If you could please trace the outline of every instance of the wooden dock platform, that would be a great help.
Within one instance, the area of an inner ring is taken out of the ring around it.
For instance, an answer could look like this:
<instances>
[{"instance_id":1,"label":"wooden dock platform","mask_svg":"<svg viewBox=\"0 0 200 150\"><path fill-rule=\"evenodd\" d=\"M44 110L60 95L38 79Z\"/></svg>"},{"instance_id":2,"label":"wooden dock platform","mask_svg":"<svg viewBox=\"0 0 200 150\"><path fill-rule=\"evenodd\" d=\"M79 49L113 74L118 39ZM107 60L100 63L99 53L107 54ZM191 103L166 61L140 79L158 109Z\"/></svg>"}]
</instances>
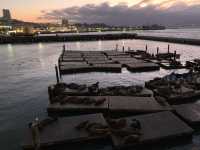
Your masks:
<instances>
[{"instance_id":1,"label":"wooden dock platform","mask_svg":"<svg viewBox=\"0 0 200 150\"><path fill-rule=\"evenodd\" d=\"M61 96L126 96L145 97L152 97L153 95L153 91L148 89L141 86L114 86L102 88L97 87L97 89L93 91L90 90L92 85L80 85L73 83L65 84L67 83L58 83L60 84L50 85L48 88L48 92L50 100L50 101L55 98ZM74 87L70 86L72 85L76 87Z\"/></svg>"},{"instance_id":2,"label":"wooden dock platform","mask_svg":"<svg viewBox=\"0 0 200 150\"><path fill-rule=\"evenodd\" d=\"M161 103L157 101L154 97L146 97L126 96L67 96L64 98L60 99L55 102L48 105L47 110L49 116L62 116L86 114L98 113L102 113L107 116L108 114L111 116L116 117L117 115L118 119L121 115L121 117L139 114L144 114L157 112L169 110L173 110L172 109L168 104L167 102L163 102Z\"/></svg>"},{"instance_id":3,"label":"wooden dock platform","mask_svg":"<svg viewBox=\"0 0 200 150\"><path fill-rule=\"evenodd\" d=\"M125 126L120 130L123 131L128 131L132 132L136 134L133 127L132 126L132 122L136 120L139 121L140 125L139 133L139 139L135 140L134 139L135 135L128 135L133 138L132 141L129 137L129 139L125 136L120 136L116 134L120 132L115 132L111 134L113 143L115 149L129 148L133 148L139 145L140 146L147 146L148 144L152 144L156 145L161 142L172 141L181 140L179 139L186 138L190 138L192 137L193 129L191 128L172 113L167 111L164 112L154 113L153 114L141 115L133 117L124 118L127 122Z\"/></svg>"},{"instance_id":4,"label":"wooden dock platform","mask_svg":"<svg viewBox=\"0 0 200 150\"><path fill-rule=\"evenodd\" d=\"M121 96L110 96L109 99L109 112L112 116L112 114L118 114L113 116L119 116L117 117L124 115L132 115L141 114L158 112L163 111L169 110L172 109L168 106L170 105L162 105L158 103L155 99L156 98L150 97L139 97Z\"/></svg>"},{"instance_id":5,"label":"wooden dock platform","mask_svg":"<svg viewBox=\"0 0 200 150\"><path fill-rule=\"evenodd\" d=\"M137 72L152 71L159 70L160 68L160 66L154 63L148 63L146 62L140 63L139 62L137 63L126 64L128 70L132 72Z\"/></svg>"},{"instance_id":6,"label":"wooden dock platform","mask_svg":"<svg viewBox=\"0 0 200 150\"><path fill-rule=\"evenodd\" d=\"M80 73L95 72L107 72L120 73L122 68L123 67L127 67L129 71L135 72L139 71L140 73L141 71L158 70L159 66L153 63L148 62L134 58L128 53L124 52L112 51L81 51L63 50L63 52L60 56L58 62L59 67L61 75L66 74Z\"/></svg>"},{"instance_id":7,"label":"wooden dock platform","mask_svg":"<svg viewBox=\"0 0 200 150\"><path fill-rule=\"evenodd\" d=\"M145 87L146 87L154 91L154 94L166 98L167 102L173 105L178 104L190 103L196 101L200 96L200 90L198 80L200 78L200 74L197 72L187 72L189 73L181 74L177 74L173 73L162 78L156 78L153 80L149 81L145 83Z\"/></svg>"},{"instance_id":8,"label":"wooden dock platform","mask_svg":"<svg viewBox=\"0 0 200 150\"><path fill-rule=\"evenodd\" d=\"M106 139L108 138L108 134L93 134L83 129L77 127L82 123L87 121L91 124L99 124L104 127L108 126L104 118L101 114L92 114L90 115L84 115L72 117L67 117L59 118L55 121L45 126L44 127L39 133L40 148L55 147L55 149L57 145L59 146L61 145L66 146L69 144L75 144L91 142L97 141L101 141L102 139ZM23 142L22 146L24 150L35 149L33 143L32 138L31 129L27 129L25 136L24 142Z\"/></svg>"},{"instance_id":9,"label":"wooden dock platform","mask_svg":"<svg viewBox=\"0 0 200 150\"><path fill-rule=\"evenodd\" d=\"M179 116L190 125L193 127L198 128L199 128L200 122L200 104L196 103L190 103L190 104L174 105L173 107L178 115Z\"/></svg>"},{"instance_id":10,"label":"wooden dock platform","mask_svg":"<svg viewBox=\"0 0 200 150\"><path fill-rule=\"evenodd\" d=\"M97 103L93 103L88 101L87 103L87 100L85 103L71 103L65 102L67 103L63 103L62 104L63 99L59 100L62 102L58 102L51 104L49 104L47 108L47 111L50 116L58 116L73 115L89 114L96 113L101 113L105 114L108 112L109 102L109 98L105 96L88 96L90 97L84 96L73 96L69 98L72 99L83 99L82 102L86 97L86 101L89 97L89 100L93 100ZM97 102L102 100L105 99L105 101L101 103L97 104L99 103Z\"/></svg>"}]
</instances>

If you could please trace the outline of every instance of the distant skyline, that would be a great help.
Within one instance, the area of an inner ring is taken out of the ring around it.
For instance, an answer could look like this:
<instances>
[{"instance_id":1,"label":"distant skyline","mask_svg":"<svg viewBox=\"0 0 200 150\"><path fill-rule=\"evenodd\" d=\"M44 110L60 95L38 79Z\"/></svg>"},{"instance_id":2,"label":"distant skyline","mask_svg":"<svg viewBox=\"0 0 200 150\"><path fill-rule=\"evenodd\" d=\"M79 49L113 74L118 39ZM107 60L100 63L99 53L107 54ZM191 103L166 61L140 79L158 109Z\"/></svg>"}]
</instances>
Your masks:
<instances>
[{"instance_id":1,"label":"distant skyline","mask_svg":"<svg viewBox=\"0 0 200 150\"><path fill-rule=\"evenodd\" d=\"M200 0L108 0L75 0L71 1L65 0L6 0L0 0L0 9L6 8L10 10L12 14L12 18L14 18L26 21L43 22L55 21L62 18L66 17L73 21L78 22L89 22L87 23L100 22L109 24L128 25L135 24L135 25L156 23L161 24L167 25L184 24L200 24L199 18L200 14Z\"/></svg>"}]
</instances>

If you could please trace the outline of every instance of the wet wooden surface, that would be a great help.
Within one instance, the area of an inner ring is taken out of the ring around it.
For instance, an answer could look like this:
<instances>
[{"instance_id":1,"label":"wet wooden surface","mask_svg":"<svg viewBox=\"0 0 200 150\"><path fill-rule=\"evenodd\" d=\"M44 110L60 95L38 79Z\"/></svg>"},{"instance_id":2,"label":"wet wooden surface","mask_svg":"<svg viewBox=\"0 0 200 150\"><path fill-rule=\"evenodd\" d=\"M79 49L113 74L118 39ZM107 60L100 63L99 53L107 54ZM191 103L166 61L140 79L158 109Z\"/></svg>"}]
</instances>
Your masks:
<instances>
[{"instance_id":1,"label":"wet wooden surface","mask_svg":"<svg viewBox=\"0 0 200 150\"><path fill-rule=\"evenodd\" d=\"M133 114L142 113L149 113L162 111L169 110L168 107L160 105L153 97L138 97L120 96L110 96L109 99L109 108L110 112L119 112L123 113L128 112Z\"/></svg>"},{"instance_id":2,"label":"wet wooden surface","mask_svg":"<svg viewBox=\"0 0 200 150\"><path fill-rule=\"evenodd\" d=\"M193 132L193 129L191 128L172 113L167 111L163 112L162 112L144 115L134 116L136 117L130 117L126 118L126 119L128 123L126 124L130 125L132 119L136 119L140 122L141 126L141 132L142 134L140 138L138 143L134 143L126 144L123 143L123 139L113 134L112 133L112 137L113 143L115 148L119 149L120 148L135 146L135 145L150 144L155 143L160 141L174 139L184 137L191 136ZM131 129L131 127L127 125L126 129Z\"/></svg>"},{"instance_id":3,"label":"wet wooden surface","mask_svg":"<svg viewBox=\"0 0 200 150\"><path fill-rule=\"evenodd\" d=\"M67 103L63 104L57 103L49 104L47 108L48 112L49 112L53 113L51 112L57 113L55 112L62 113L75 113L79 114L78 113L82 114L93 113L105 113L108 111L108 107L109 103L108 105L109 100L108 102L108 97L104 96L90 96L88 97L98 101L99 100L104 99L105 97L106 101L100 105L88 104L77 104ZM85 96L76 96L76 98L85 98Z\"/></svg>"},{"instance_id":4,"label":"wet wooden surface","mask_svg":"<svg viewBox=\"0 0 200 150\"><path fill-rule=\"evenodd\" d=\"M66 117L60 118L56 121L46 126L40 133L40 139L41 147L45 147L62 144L75 143L83 142L85 141L90 142L94 140L99 140L103 139L107 137L107 135L103 135L93 136L89 135L89 133L84 130L77 130L75 127L79 124L84 121L88 121L96 123L100 123L103 125L107 125L107 124L104 118L101 114L93 114L89 115L85 115L73 117ZM31 130L29 129L27 129L27 133L26 133L24 142L22 145L24 149L33 148L32 141Z\"/></svg>"},{"instance_id":5,"label":"wet wooden surface","mask_svg":"<svg viewBox=\"0 0 200 150\"><path fill-rule=\"evenodd\" d=\"M154 63L148 63L144 62L146 63L142 62L140 63L139 61L138 63L126 64L128 70L135 72L140 71L148 71L159 70L160 69L159 65L158 65Z\"/></svg>"},{"instance_id":6,"label":"wet wooden surface","mask_svg":"<svg viewBox=\"0 0 200 150\"><path fill-rule=\"evenodd\" d=\"M61 55L59 60L60 62L60 69L61 74L79 73L90 72L121 72L122 65L128 68L128 70L132 71L133 72L142 71L157 70L160 68L156 64L147 62L134 58L129 54L124 52L110 51L100 51L94 52L96 51L85 52L79 51L75 52L69 51L65 51L63 55ZM86 66L88 65L92 65L92 67L90 66ZM79 63L83 62L82 63L82 64Z\"/></svg>"},{"instance_id":7,"label":"wet wooden surface","mask_svg":"<svg viewBox=\"0 0 200 150\"><path fill-rule=\"evenodd\" d=\"M200 125L200 104L198 103L193 103L189 104L175 105L173 107L178 115L185 121L189 124L192 125L196 126L199 125Z\"/></svg>"}]
</instances>

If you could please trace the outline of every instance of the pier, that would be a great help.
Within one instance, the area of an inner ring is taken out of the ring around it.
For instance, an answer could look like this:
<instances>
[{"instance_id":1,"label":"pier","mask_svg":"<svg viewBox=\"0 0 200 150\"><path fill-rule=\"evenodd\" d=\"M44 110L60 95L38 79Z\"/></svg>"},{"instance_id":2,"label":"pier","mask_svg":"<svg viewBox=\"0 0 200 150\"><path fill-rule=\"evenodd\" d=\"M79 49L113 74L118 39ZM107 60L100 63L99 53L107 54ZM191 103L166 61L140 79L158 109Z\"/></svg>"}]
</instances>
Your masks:
<instances>
[{"instance_id":1,"label":"pier","mask_svg":"<svg viewBox=\"0 0 200 150\"><path fill-rule=\"evenodd\" d=\"M82 41L90 41L107 40L111 40L128 39L134 39L136 35L135 33L101 33L103 34L96 33L88 34L74 33L76 34L62 35L58 35L60 34L55 35L51 35L35 36L0 36L0 44L13 44L30 43L48 42L65 42Z\"/></svg>"},{"instance_id":2,"label":"pier","mask_svg":"<svg viewBox=\"0 0 200 150\"><path fill-rule=\"evenodd\" d=\"M182 38L166 37L152 36L148 36L138 35L134 38L136 39L145 40L158 41L162 42L175 43L183 44L196 45L200 45L200 39L194 39Z\"/></svg>"},{"instance_id":3,"label":"pier","mask_svg":"<svg viewBox=\"0 0 200 150\"><path fill-rule=\"evenodd\" d=\"M137 59L133 57L129 53L123 52L118 52L114 50L112 51L89 51L91 52L83 51L78 51L64 50L60 56L59 59L58 63L61 75L66 74L78 73L93 72L107 72L120 73L122 68L122 67L126 67L129 71L134 72L138 72L149 71L158 70L160 69L159 65L156 64L152 62L151 63L146 61Z\"/></svg>"},{"instance_id":4,"label":"pier","mask_svg":"<svg viewBox=\"0 0 200 150\"><path fill-rule=\"evenodd\" d=\"M200 45L200 39L195 39L181 38L165 37L151 36L147 36L139 35L135 33L108 33L105 32L101 33L77 33L65 35L58 34L54 35L30 36L0 36L0 44L17 44L30 43L49 42L64 42L83 41L90 41L107 40L111 40L130 39L134 39L147 40L164 42L173 43L185 44L194 45Z\"/></svg>"},{"instance_id":5,"label":"pier","mask_svg":"<svg viewBox=\"0 0 200 150\"><path fill-rule=\"evenodd\" d=\"M58 63L55 67L57 83L48 86L49 103L47 107L47 111L49 118L42 120L37 119L29 124L22 147L24 150L40 148L44 149L64 147L73 147L78 144L88 145L94 143L98 145L98 142L103 142L111 146L115 149L134 148L142 148L151 146L156 148L164 144L171 145L181 142L187 142L191 141L194 131L198 130L200 111L199 104L195 103L200 97L200 73L196 70L192 70L195 65L185 66L179 65L180 54L175 51L171 53L168 44L168 52L164 53L160 53L157 47L157 54L153 55L148 52L148 45L145 50L133 50L129 47L127 52L124 46L120 52L116 45L116 50L102 51L85 51L67 50L63 44L63 49L61 54L58 59ZM77 73L76 74L97 72L116 73L121 73L122 67L126 67L133 75L136 72L156 71L161 67L165 69L171 69L189 68L188 73L182 74L177 74L173 73L162 78L156 78L150 81L146 82L144 86L139 85L123 86L114 86L100 87L101 82L97 81L93 84L65 83L60 76ZM163 64L167 63L171 64L167 68ZM198 63L198 60L193 61Z\"/></svg>"}]
</instances>

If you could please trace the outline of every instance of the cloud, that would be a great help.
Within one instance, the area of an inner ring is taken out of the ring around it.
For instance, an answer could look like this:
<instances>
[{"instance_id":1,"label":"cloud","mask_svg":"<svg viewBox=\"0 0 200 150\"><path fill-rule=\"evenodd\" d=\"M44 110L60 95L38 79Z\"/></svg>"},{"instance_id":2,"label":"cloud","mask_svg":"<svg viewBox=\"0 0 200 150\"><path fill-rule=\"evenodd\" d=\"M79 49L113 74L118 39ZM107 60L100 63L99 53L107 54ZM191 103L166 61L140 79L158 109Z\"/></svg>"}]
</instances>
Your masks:
<instances>
[{"instance_id":1,"label":"cloud","mask_svg":"<svg viewBox=\"0 0 200 150\"><path fill-rule=\"evenodd\" d=\"M198 19L200 15L200 5L188 5L183 2L177 2L174 0L166 0L156 5L148 3L152 0L144 0L137 4L133 6L129 6L125 3L120 3L116 5L112 6L108 3L103 3L99 5L89 4L85 5L81 7L71 7L63 9L50 11L46 12L47 11L42 11L43 15L39 17L40 19L53 20L57 20L63 18L68 18L68 19L76 22L97 23L105 23L111 25L142 25L151 24L174 25L189 25L193 24L200 25L200 20ZM168 4L170 5L167 7L162 7ZM144 3L148 5L141 6Z\"/></svg>"}]
</instances>

